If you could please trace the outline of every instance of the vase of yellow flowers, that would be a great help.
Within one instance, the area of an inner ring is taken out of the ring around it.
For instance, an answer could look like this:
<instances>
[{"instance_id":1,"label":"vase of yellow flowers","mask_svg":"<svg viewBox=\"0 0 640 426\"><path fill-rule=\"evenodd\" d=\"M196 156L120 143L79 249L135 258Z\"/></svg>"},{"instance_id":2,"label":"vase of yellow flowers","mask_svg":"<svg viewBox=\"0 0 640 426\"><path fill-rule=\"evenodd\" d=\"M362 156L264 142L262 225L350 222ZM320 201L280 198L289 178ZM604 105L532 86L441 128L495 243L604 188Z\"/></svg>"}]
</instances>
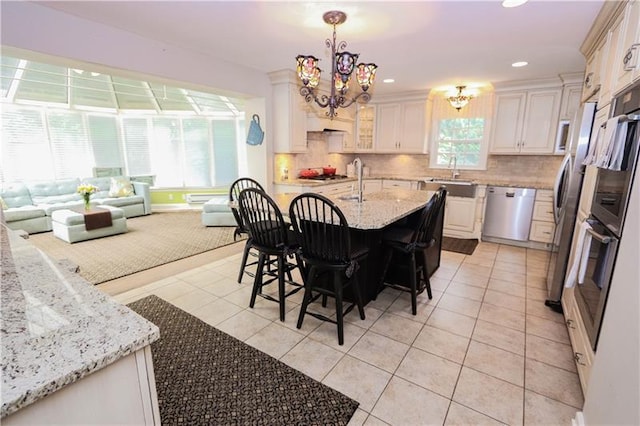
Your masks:
<instances>
[{"instance_id":1,"label":"vase of yellow flowers","mask_svg":"<svg viewBox=\"0 0 640 426\"><path fill-rule=\"evenodd\" d=\"M77 187L77 193L79 193L83 198L85 210L89 211L91 207L90 204L90 195L98 191L98 189L96 186L89 184L82 184Z\"/></svg>"}]
</instances>

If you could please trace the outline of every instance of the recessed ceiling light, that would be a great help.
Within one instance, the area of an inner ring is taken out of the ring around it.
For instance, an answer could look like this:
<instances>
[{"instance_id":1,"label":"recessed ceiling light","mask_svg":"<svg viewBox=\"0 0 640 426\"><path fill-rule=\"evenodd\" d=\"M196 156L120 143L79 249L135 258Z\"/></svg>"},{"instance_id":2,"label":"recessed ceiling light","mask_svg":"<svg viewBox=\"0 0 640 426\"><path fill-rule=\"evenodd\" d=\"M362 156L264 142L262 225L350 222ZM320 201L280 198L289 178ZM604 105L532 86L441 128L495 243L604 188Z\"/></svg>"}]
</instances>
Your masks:
<instances>
[{"instance_id":1,"label":"recessed ceiling light","mask_svg":"<svg viewBox=\"0 0 640 426\"><path fill-rule=\"evenodd\" d=\"M523 67L528 65L528 62L524 61L520 61L512 63L512 67Z\"/></svg>"},{"instance_id":2,"label":"recessed ceiling light","mask_svg":"<svg viewBox=\"0 0 640 426\"><path fill-rule=\"evenodd\" d=\"M526 3L529 0L503 0L502 5L503 7L508 8L517 7L522 5Z\"/></svg>"},{"instance_id":3,"label":"recessed ceiling light","mask_svg":"<svg viewBox=\"0 0 640 426\"><path fill-rule=\"evenodd\" d=\"M385 80L384 78L383 83L394 83L395 81L394 79L390 78L386 79Z\"/></svg>"}]
</instances>

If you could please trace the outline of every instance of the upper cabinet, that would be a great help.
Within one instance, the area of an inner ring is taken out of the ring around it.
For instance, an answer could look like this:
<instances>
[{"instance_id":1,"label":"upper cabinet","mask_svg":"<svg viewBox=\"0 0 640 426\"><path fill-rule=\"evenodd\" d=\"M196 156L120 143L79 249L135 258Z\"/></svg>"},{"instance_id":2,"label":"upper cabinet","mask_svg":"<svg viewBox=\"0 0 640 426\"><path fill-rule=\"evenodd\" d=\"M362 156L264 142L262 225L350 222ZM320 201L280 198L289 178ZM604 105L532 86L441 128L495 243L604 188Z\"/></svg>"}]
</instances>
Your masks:
<instances>
[{"instance_id":1,"label":"upper cabinet","mask_svg":"<svg viewBox=\"0 0 640 426\"><path fill-rule=\"evenodd\" d=\"M601 85L601 70L603 61L602 57L606 55L606 49L607 47L606 38L601 41L592 54L587 59L582 95L582 102L593 99L597 100L597 96L599 96Z\"/></svg>"},{"instance_id":2,"label":"upper cabinet","mask_svg":"<svg viewBox=\"0 0 640 426\"><path fill-rule=\"evenodd\" d=\"M621 35L619 46L619 55L615 63L614 70L615 81L614 84L614 93L618 92L631 83L635 79L640 77L640 0L633 0L628 3L625 9Z\"/></svg>"},{"instance_id":3,"label":"upper cabinet","mask_svg":"<svg viewBox=\"0 0 640 426\"><path fill-rule=\"evenodd\" d=\"M306 152L307 148L307 130L306 126L307 118L307 112L304 98L300 95L296 81L294 71L284 70L275 72L268 74L271 80L273 91L273 131L274 153L295 153Z\"/></svg>"},{"instance_id":4,"label":"upper cabinet","mask_svg":"<svg viewBox=\"0 0 640 426\"><path fill-rule=\"evenodd\" d=\"M426 100L420 100L395 103L381 103L376 106L376 117L375 152L386 153L425 153L426 118Z\"/></svg>"},{"instance_id":5,"label":"upper cabinet","mask_svg":"<svg viewBox=\"0 0 640 426\"><path fill-rule=\"evenodd\" d=\"M599 108L609 104L612 99L614 91L614 77L617 59L620 49L624 20L624 14L620 14L616 19L606 35L606 56L603 56L603 62L601 68L601 88L598 103Z\"/></svg>"},{"instance_id":6,"label":"upper cabinet","mask_svg":"<svg viewBox=\"0 0 640 426\"><path fill-rule=\"evenodd\" d=\"M376 109L376 105L362 105L358 107L356 115L356 135L355 150L361 152L373 151L375 139Z\"/></svg>"},{"instance_id":7,"label":"upper cabinet","mask_svg":"<svg viewBox=\"0 0 640 426\"><path fill-rule=\"evenodd\" d=\"M559 86L558 88L497 92L495 99L495 103L491 133L491 146L490 153L495 154L552 154L554 150L562 90Z\"/></svg>"}]
</instances>

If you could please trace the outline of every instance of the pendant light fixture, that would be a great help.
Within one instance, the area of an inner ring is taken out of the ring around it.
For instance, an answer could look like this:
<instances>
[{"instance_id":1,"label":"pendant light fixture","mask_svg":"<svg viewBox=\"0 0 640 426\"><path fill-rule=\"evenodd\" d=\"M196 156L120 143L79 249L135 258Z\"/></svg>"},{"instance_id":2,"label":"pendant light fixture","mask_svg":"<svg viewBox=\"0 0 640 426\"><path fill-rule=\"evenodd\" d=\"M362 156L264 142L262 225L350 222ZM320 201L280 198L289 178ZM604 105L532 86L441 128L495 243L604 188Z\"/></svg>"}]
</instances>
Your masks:
<instances>
[{"instance_id":1,"label":"pendant light fixture","mask_svg":"<svg viewBox=\"0 0 640 426\"><path fill-rule=\"evenodd\" d=\"M457 94L448 97L447 99L453 108L459 111L462 108L467 105L469 101L473 98L473 94L466 94L463 92L466 86L456 86L457 91L458 90Z\"/></svg>"}]
</instances>

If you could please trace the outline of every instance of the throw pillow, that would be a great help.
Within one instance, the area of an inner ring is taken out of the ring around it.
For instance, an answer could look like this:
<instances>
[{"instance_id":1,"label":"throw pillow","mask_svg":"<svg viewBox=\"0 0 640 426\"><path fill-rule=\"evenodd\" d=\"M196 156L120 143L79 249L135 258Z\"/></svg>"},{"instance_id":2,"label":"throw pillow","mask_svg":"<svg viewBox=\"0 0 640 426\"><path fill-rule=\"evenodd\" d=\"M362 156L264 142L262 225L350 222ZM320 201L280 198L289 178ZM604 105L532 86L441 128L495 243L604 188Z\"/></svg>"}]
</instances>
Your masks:
<instances>
[{"instance_id":1,"label":"throw pillow","mask_svg":"<svg viewBox=\"0 0 640 426\"><path fill-rule=\"evenodd\" d=\"M126 197L132 195L134 192L133 187L129 179L125 178L115 178L111 177L111 183L109 193L109 197Z\"/></svg>"}]
</instances>

